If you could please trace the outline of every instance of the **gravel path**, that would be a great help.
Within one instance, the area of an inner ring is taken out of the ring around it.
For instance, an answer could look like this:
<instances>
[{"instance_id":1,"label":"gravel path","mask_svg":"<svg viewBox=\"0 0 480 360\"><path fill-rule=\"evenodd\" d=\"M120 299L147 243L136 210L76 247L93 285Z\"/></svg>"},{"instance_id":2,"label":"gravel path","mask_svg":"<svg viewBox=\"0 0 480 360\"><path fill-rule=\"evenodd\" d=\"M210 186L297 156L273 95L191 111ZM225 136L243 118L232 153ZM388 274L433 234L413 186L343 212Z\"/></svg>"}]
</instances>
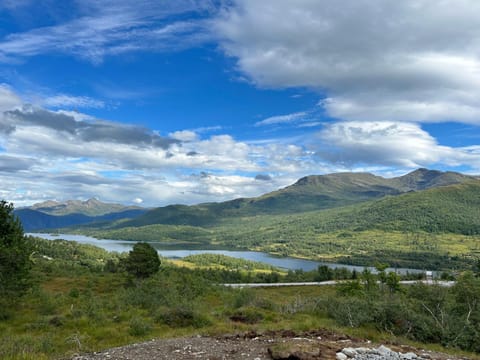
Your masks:
<instances>
[{"instance_id":1,"label":"gravel path","mask_svg":"<svg viewBox=\"0 0 480 360\"><path fill-rule=\"evenodd\" d=\"M166 339L157 339L146 342L110 349L99 353L76 355L71 360L144 360L161 359L188 360L193 359L218 360L229 359L262 360L268 359L305 360L323 359L328 360L418 360L426 359L439 360L454 360L467 359L412 348L404 346L375 346L369 342L330 332L325 330L297 334L290 331L270 332L259 334L252 332L239 335L230 335L218 337L204 337L200 336L184 338Z\"/></svg>"}]
</instances>

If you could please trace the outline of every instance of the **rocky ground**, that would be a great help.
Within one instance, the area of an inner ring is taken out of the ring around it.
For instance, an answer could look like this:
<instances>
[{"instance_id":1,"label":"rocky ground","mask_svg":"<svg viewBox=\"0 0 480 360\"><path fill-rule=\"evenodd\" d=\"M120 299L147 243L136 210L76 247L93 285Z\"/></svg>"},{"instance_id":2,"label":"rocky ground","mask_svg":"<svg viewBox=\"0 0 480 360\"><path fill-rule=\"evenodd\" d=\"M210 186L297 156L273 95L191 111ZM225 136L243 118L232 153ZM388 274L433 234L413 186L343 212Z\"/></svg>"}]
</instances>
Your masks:
<instances>
[{"instance_id":1,"label":"rocky ground","mask_svg":"<svg viewBox=\"0 0 480 360\"><path fill-rule=\"evenodd\" d=\"M425 359L452 360L467 359L404 346L400 346L392 344L380 345L323 330L303 333L295 333L288 331L259 333L251 332L239 335L230 335L215 337L205 337L199 336L186 338L166 339L160 339L111 349L97 353L73 356L72 360L109 360L114 359L127 360L177 359L181 360L192 359L207 359L211 360L232 359L261 360L268 359L311 360L309 359L366 360L418 360Z\"/></svg>"}]
</instances>

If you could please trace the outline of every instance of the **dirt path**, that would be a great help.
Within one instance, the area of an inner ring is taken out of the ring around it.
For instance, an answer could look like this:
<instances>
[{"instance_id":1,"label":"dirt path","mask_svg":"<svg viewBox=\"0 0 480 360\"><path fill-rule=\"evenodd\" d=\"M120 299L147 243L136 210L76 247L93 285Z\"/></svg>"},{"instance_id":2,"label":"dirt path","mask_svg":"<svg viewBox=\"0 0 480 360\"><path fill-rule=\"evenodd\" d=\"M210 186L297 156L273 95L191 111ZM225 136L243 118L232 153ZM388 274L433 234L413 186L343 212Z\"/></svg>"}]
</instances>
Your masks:
<instances>
[{"instance_id":1,"label":"dirt path","mask_svg":"<svg viewBox=\"0 0 480 360\"><path fill-rule=\"evenodd\" d=\"M111 349L98 353L75 356L72 360L134 360L175 359L181 360L194 359L207 359L211 360L236 359L256 360L273 359L303 359L307 360L320 359L336 359L337 353L346 348L374 348L379 345L370 344L370 342L341 335L325 330L302 333L294 333L290 331L270 332L259 334L252 332L239 335L231 335L216 337L204 337L198 336L194 337L170 339L160 339ZM418 360L425 359L451 360L465 359L438 353L430 352L405 346L398 346L387 344L389 348L400 353L415 353Z\"/></svg>"}]
</instances>

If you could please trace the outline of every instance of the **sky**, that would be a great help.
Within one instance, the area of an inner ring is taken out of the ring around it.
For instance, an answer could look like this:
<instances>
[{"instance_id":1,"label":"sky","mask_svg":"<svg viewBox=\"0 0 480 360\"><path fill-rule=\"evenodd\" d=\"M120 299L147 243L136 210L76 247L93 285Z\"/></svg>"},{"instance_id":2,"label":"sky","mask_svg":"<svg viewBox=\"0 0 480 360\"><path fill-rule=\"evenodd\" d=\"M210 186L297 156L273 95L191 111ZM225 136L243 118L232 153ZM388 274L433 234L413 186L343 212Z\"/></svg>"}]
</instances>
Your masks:
<instances>
[{"instance_id":1,"label":"sky","mask_svg":"<svg viewBox=\"0 0 480 360\"><path fill-rule=\"evenodd\" d=\"M103 201L148 206L198 203L256 196L291 184L303 176L347 171L369 172L386 177L399 176L420 167L480 175L480 2L476 0L177 0L173 1L121 0L0 0L0 197L20 207L48 200L88 199L94 197Z\"/></svg>"}]
</instances>

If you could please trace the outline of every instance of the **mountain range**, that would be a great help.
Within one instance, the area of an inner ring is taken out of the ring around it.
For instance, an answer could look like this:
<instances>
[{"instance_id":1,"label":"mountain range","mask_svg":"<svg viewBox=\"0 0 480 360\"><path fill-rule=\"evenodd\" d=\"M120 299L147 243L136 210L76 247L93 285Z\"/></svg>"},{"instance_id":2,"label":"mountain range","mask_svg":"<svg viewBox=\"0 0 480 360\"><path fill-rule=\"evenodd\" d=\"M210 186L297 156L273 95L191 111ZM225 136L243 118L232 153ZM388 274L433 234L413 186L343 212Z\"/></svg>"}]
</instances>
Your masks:
<instances>
[{"instance_id":1,"label":"mountain range","mask_svg":"<svg viewBox=\"0 0 480 360\"><path fill-rule=\"evenodd\" d=\"M122 223L121 227L134 226L142 226L156 224L206 226L212 226L227 218L243 216L295 214L319 210L331 209L378 199L388 196L396 196L410 192L418 192L433 188L464 183L471 181L478 181L476 177L469 176L454 172L443 172L421 168L401 177L385 178L368 173L337 173L325 175L314 175L301 178L295 183L282 189L254 198L241 198L219 203L205 203L191 206L179 205L172 205L153 209L134 219Z\"/></svg>"},{"instance_id":2,"label":"mountain range","mask_svg":"<svg viewBox=\"0 0 480 360\"><path fill-rule=\"evenodd\" d=\"M454 172L444 172L422 168L399 177L385 178L368 173L339 173L307 176L300 179L295 183L282 189L253 198L242 198L216 203L205 203L191 206L183 205L172 205L150 209L103 203L95 198L84 201L68 201L64 203L49 201L16 210L16 214L21 220L26 231L53 229L79 225L103 225L107 228L122 228L161 224L166 225L181 225L211 227L233 218L254 216L299 214L343 207L385 198L397 197L409 193L421 193L429 189L440 188L469 183L480 184L478 178ZM407 208L417 201L412 197L406 197L401 207ZM384 203L385 213L393 213Z\"/></svg>"},{"instance_id":3,"label":"mountain range","mask_svg":"<svg viewBox=\"0 0 480 360\"><path fill-rule=\"evenodd\" d=\"M124 219L131 219L143 214L149 210L136 206L126 206L119 204L101 202L97 199L93 198L85 201L77 200L71 200L64 202L50 201L34 204L33 206L16 209L15 213L22 223L24 230L28 232L43 230L48 230L65 227L104 222L109 222Z\"/></svg>"}]
</instances>

